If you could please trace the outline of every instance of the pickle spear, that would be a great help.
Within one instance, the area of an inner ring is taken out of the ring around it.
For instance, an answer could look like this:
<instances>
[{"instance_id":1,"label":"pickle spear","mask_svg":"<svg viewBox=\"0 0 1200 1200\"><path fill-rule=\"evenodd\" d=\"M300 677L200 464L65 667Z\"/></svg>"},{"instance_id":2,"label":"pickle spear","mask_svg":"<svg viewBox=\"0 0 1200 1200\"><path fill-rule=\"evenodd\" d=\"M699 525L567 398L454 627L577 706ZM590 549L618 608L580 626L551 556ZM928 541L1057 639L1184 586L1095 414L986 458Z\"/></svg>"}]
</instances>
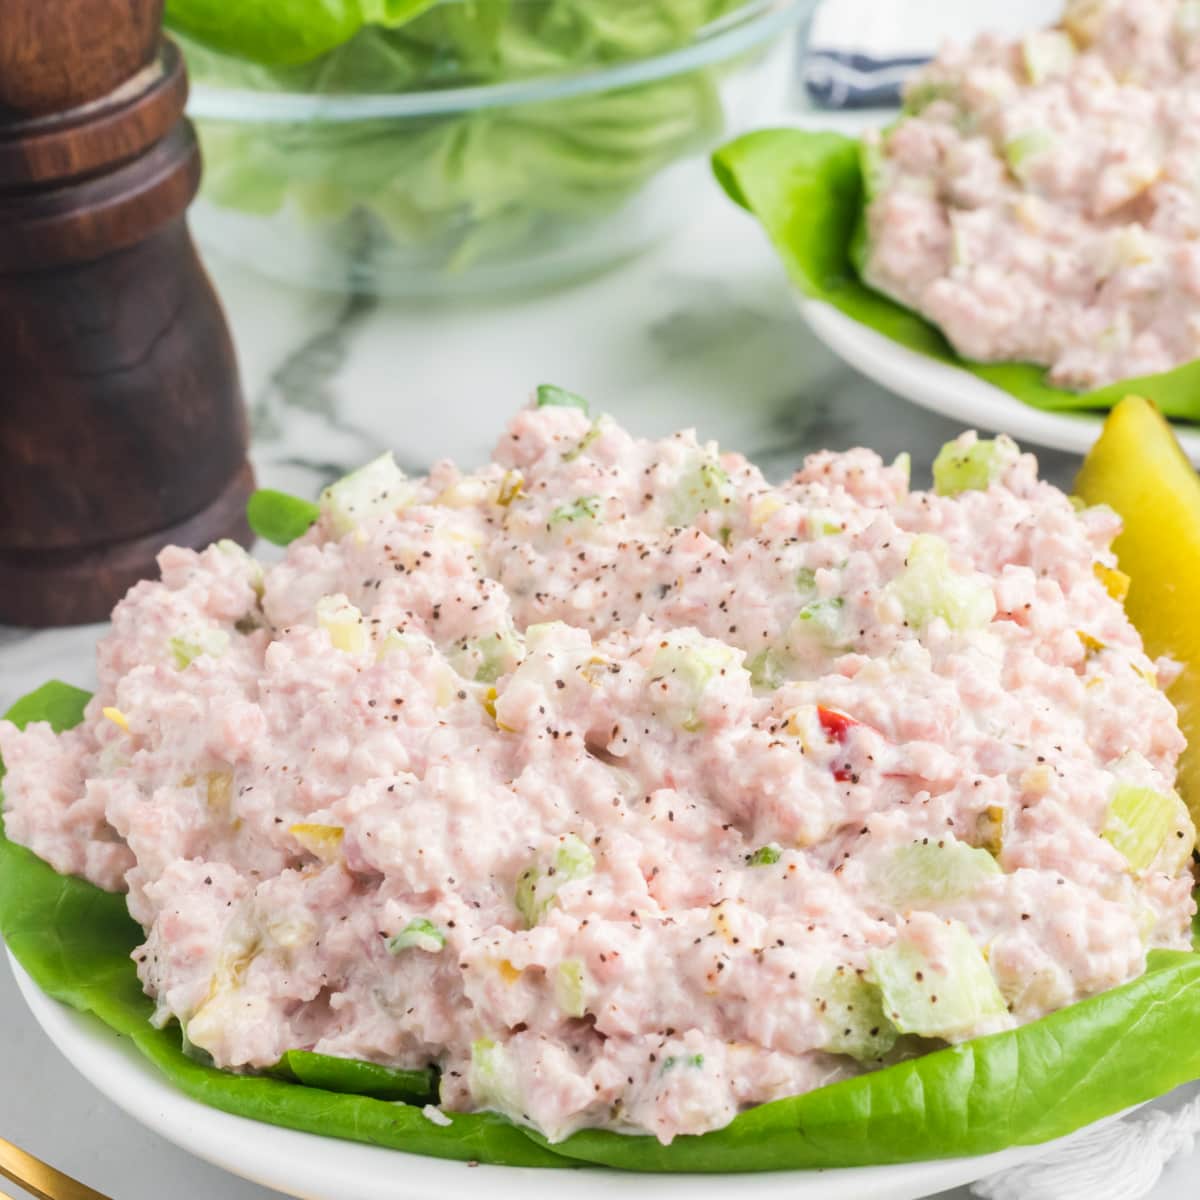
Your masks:
<instances>
[{"instance_id":1,"label":"pickle spear","mask_svg":"<svg viewBox=\"0 0 1200 1200\"><path fill-rule=\"evenodd\" d=\"M1088 504L1108 503L1121 517L1125 527L1113 545L1122 571L1131 578L1125 605L1151 656L1168 655L1184 667L1181 674L1168 690L1188 744L1179 764L1178 787L1195 820L1200 820L1200 478L1186 457L1167 421L1150 401L1130 395L1113 408L1076 481L1075 492Z\"/></svg>"}]
</instances>

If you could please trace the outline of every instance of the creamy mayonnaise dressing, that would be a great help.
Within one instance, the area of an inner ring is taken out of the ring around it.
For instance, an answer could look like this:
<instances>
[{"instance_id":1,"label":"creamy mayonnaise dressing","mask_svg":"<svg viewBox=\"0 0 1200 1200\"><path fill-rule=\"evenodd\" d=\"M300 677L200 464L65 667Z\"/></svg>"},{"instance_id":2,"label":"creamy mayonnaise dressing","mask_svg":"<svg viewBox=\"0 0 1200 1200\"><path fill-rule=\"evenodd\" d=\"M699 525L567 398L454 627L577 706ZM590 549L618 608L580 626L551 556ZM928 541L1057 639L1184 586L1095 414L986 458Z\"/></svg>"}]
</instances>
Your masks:
<instances>
[{"instance_id":1,"label":"creamy mayonnaise dressing","mask_svg":"<svg viewBox=\"0 0 1200 1200\"><path fill-rule=\"evenodd\" d=\"M139 583L119 606L99 651L99 687L81 727L63 734L0 723L8 834L64 871L122 890L148 936L135 961L159 1012L225 1068L261 1070L295 1048L401 1066L439 1065L445 1108L495 1108L558 1138L587 1125L673 1136L721 1127L743 1109L975 1034L1009 1028L1139 975L1149 946L1188 946L1192 828L1172 788L1181 739L1174 712L1118 599L1111 510L1077 509L1009 442L959 438L937 460L940 493L909 491L907 461L886 466L868 450L813 454L792 480L773 487L745 460L685 433L654 443L570 405L522 410L501 438L494 463L470 475L445 462L409 481L383 459L331 491L318 524L267 568L230 544L161 554L162 581Z\"/></svg>"},{"instance_id":2,"label":"creamy mayonnaise dressing","mask_svg":"<svg viewBox=\"0 0 1200 1200\"><path fill-rule=\"evenodd\" d=\"M873 198L869 206L865 280L938 324L961 355L974 361L1024 361L1048 366L1052 383L1077 391L1164 371L1200 356L1200 7L1192 0L1071 0L1061 28L1039 31L1013 43L986 35L968 47L950 45L909 84L908 115L890 130L868 136L865 159Z\"/></svg>"}]
</instances>

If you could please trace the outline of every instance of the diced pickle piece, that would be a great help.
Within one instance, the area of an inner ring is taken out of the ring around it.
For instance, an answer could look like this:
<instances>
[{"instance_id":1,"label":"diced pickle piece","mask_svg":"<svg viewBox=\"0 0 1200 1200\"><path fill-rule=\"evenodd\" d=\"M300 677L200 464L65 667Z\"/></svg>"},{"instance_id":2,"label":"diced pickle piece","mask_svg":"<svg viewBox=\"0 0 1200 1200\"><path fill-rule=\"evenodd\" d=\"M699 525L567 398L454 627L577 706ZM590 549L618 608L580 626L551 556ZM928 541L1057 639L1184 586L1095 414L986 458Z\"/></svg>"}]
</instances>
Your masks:
<instances>
[{"instance_id":1,"label":"diced pickle piece","mask_svg":"<svg viewBox=\"0 0 1200 1200\"><path fill-rule=\"evenodd\" d=\"M823 1047L828 1053L845 1054L860 1060L876 1059L887 1053L897 1041L898 1031L885 1012L879 987L848 966L840 965L820 974L815 982L815 1005L827 1032L827 1039Z\"/></svg>"},{"instance_id":2,"label":"diced pickle piece","mask_svg":"<svg viewBox=\"0 0 1200 1200\"><path fill-rule=\"evenodd\" d=\"M1013 175L1019 180L1024 180L1028 174L1028 169L1032 160L1049 150L1054 143L1053 135L1043 130L1032 130L1009 140L1004 147L1004 156Z\"/></svg>"},{"instance_id":3,"label":"diced pickle piece","mask_svg":"<svg viewBox=\"0 0 1200 1200\"><path fill-rule=\"evenodd\" d=\"M930 534L919 534L914 538L909 550L906 568L888 586L888 591L900 602L908 623L919 629L940 616L951 629L962 631L975 629L987 625L995 614L995 598L990 584L978 577L956 571L949 562L949 548L943 538Z\"/></svg>"},{"instance_id":4,"label":"diced pickle piece","mask_svg":"<svg viewBox=\"0 0 1200 1200\"><path fill-rule=\"evenodd\" d=\"M390 451L325 488L320 497L320 510L328 516L332 530L338 536L348 533L367 518L389 512L395 512L412 498L413 488L402 471L397 466Z\"/></svg>"},{"instance_id":5,"label":"diced pickle piece","mask_svg":"<svg viewBox=\"0 0 1200 1200\"><path fill-rule=\"evenodd\" d=\"M939 495L952 496L971 490L986 491L991 484L999 480L1016 461L1021 451L1012 439L1002 435L994 439L978 439L968 434L945 444L935 459L932 468L935 490Z\"/></svg>"},{"instance_id":6,"label":"diced pickle piece","mask_svg":"<svg viewBox=\"0 0 1200 1200\"><path fill-rule=\"evenodd\" d=\"M1030 82L1036 85L1069 70L1076 56L1076 48L1069 34L1061 29L1043 29L1027 35L1021 43L1025 68Z\"/></svg>"},{"instance_id":7,"label":"diced pickle piece","mask_svg":"<svg viewBox=\"0 0 1200 1200\"><path fill-rule=\"evenodd\" d=\"M831 597L812 601L806 604L799 610L790 627L788 635L789 644L797 651L805 644L816 643L829 649L835 649L841 644L843 628L842 611L845 602L843 597Z\"/></svg>"},{"instance_id":8,"label":"diced pickle piece","mask_svg":"<svg viewBox=\"0 0 1200 1200\"><path fill-rule=\"evenodd\" d=\"M727 473L717 458L715 447L710 447L706 454L693 469L686 472L678 484L668 518L670 524L680 526L691 525L701 513L720 509L733 503L734 492Z\"/></svg>"},{"instance_id":9,"label":"diced pickle piece","mask_svg":"<svg viewBox=\"0 0 1200 1200\"><path fill-rule=\"evenodd\" d=\"M653 657L650 668L650 684L651 698L658 715L687 731L694 732L702 728L698 710L705 692L721 675L740 669L738 652L720 641L685 631L676 631L665 638Z\"/></svg>"},{"instance_id":10,"label":"diced pickle piece","mask_svg":"<svg viewBox=\"0 0 1200 1200\"><path fill-rule=\"evenodd\" d=\"M334 647L346 653L358 654L366 647L367 633L361 611L343 594L339 593L321 598L316 605L317 624L327 632Z\"/></svg>"},{"instance_id":11,"label":"diced pickle piece","mask_svg":"<svg viewBox=\"0 0 1200 1200\"><path fill-rule=\"evenodd\" d=\"M1120 784L1112 799L1103 835L1126 859L1132 871L1139 873L1158 861L1161 868L1169 874L1176 874L1190 858L1195 840L1195 831L1186 808L1177 796L1129 784Z\"/></svg>"},{"instance_id":12,"label":"diced pickle piece","mask_svg":"<svg viewBox=\"0 0 1200 1200\"><path fill-rule=\"evenodd\" d=\"M301 823L290 826L289 832L303 848L323 861L328 863L336 861L340 858L344 832L343 827L309 823Z\"/></svg>"},{"instance_id":13,"label":"diced pickle piece","mask_svg":"<svg viewBox=\"0 0 1200 1200\"><path fill-rule=\"evenodd\" d=\"M519 1112L522 1105L521 1093L515 1067L507 1050L488 1038L480 1038L473 1043L468 1079L470 1090L477 1103L482 1107L504 1112Z\"/></svg>"},{"instance_id":14,"label":"diced pickle piece","mask_svg":"<svg viewBox=\"0 0 1200 1200\"><path fill-rule=\"evenodd\" d=\"M869 961L884 998L884 1011L901 1032L952 1040L971 1034L981 1025L1007 1014L1007 1007L988 965L965 924L951 920L918 938L903 929L895 942L885 949L871 952Z\"/></svg>"},{"instance_id":15,"label":"diced pickle piece","mask_svg":"<svg viewBox=\"0 0 1200 1200\"><path fill-rule=\"evenodd\" d=\"M1086 459L1074 489L1089 504L1108 504L1121 516L1125 528L1114 544L1121 570L1131 578L1125 609L1141 634L1150 657L1168 655L1185 668L1166 691L1179 714L1180 726L1189 743L1180 760L1177 785L1195 820L1200 816L1200 623L1196 619L1195 595L1200 587L1200 480L1181 450L1168 424L1149 401L1134 396L1120 402L1107 419L1100 437Z\"/></svg>"},{"instance_id":16,"label":"diced pickle piece","mask_svg":"<svg viewBox=\"0 0 1200 1200\"><path fill-rule=\"evenodd\" d=\"M896 848L870 872L872 885L881 898L895 908L921 907L970 895L989 879L1003 873L988 850L973 847L948 836L937 841L921 841Z\"/></svg>"},{"instance_id":17,"label":"diced pickle piece","mask_svg":"<svg viewBox=\"0 0 1200 1200\"><path fill-rule=\"evenodd\" d=\"M1110 597L1123 602L1128 595L1131 579L1123 572L1115 568L1111 568L1100 562L1096 562L1093 569L1096 576L1104 586Z\"/></svg>"},{"instance_id":18,"label":"diced pickle piece","mask_svg":"<svg viewBox=\"0 0 1200 1200\"><path fill-rule=\"evenodd\" d=\"M774 690L780 687L787 679L786 662L783 656L770 647L761 651L746 662L746 668L750 673L752 685L756 688Z\"/></svg>"}]
</instances>

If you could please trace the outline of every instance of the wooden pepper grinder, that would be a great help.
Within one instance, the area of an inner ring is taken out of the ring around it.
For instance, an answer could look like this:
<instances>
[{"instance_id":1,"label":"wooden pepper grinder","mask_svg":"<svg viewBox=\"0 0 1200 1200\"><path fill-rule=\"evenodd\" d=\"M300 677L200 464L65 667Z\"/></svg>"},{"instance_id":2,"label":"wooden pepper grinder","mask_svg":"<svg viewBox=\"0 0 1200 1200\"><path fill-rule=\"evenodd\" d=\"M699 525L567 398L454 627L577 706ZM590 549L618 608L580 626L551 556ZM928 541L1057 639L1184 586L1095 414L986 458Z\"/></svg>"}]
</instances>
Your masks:
<instances>
[{"instance_id":1,"label":"wooden pepper grinder","mask_svg":"<svg viewBox=\"0 0 1200 1200\"><path fill-rule=\"evenodd\" d=\"M225 536L250 544L244 504L253 487L236 362L222 310L193 246L184 216L199 183L200 161L194 131L183 116L188 83L178 48L161 36L163 0L0 0L0 622L45 626L101 620L136 579L158 576L153 557L168 542L198 547Z\"/></svg>"}]
</instances>

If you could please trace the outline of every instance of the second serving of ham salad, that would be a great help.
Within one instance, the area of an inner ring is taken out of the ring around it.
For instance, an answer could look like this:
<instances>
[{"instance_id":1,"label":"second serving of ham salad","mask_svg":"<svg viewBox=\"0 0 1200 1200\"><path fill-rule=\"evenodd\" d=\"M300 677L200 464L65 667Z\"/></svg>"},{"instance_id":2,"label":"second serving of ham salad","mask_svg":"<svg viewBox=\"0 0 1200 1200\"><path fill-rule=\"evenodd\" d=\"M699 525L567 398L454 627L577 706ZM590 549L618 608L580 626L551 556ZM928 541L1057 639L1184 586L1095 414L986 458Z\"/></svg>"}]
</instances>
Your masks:
<instances>
[{"instance_id":1,"label":"second serving of ham salad","mask_svg":"<svg viewBox=\"0 0 1200 1200\"><path fill-rule=\"evenodd\" d=\"M438 1067L445 1111L495 1110L558 1141L584 1127L673 1137L725 1127L740 1111L976 1036L1013 1028L1138 977L1152 948L1190 948L1192 823L1174 788L1182 737L1163 685L1173 666L1149 660L1122 606L1111 509L1081 506L1036 476L1036 462L1008 440L963 435L936 458L933 491L911 491L906 460L886 465L869 450L814 454L790 481L773 486L746 460L686 433L641 441L562 390L546 388L502 433L492 464L466 475L448 462L407 480L386 455L326 490L315 525L268 567L231 544L162 553L162 582L138 584L116 610L99 652L99 687L77 729L0 723L7 833L58 870L122 892L147 937L134 958L161 1025L177 1018L193 1051L234 1072L265 1072L293 1049L399 1067Z\"/></svg>"},{"instance_id":2,"label":"second serving of ham salad","mask_svg":"<svg viewBox=\"0 0 1200 1200\"><path fill-rule=\"evenodd\" d=\"M1011 41L985 34L969 46L948 45L907 87L907 116L866 140L870 191L863 279L936 323L962 357L977 362L1024 361L1047 366L1050 383L1081 392L1123 379L1164 372L1200 357L1200 10L1193 0L1068 0L1062 25Z\"/></svg>"}]
</instances>

